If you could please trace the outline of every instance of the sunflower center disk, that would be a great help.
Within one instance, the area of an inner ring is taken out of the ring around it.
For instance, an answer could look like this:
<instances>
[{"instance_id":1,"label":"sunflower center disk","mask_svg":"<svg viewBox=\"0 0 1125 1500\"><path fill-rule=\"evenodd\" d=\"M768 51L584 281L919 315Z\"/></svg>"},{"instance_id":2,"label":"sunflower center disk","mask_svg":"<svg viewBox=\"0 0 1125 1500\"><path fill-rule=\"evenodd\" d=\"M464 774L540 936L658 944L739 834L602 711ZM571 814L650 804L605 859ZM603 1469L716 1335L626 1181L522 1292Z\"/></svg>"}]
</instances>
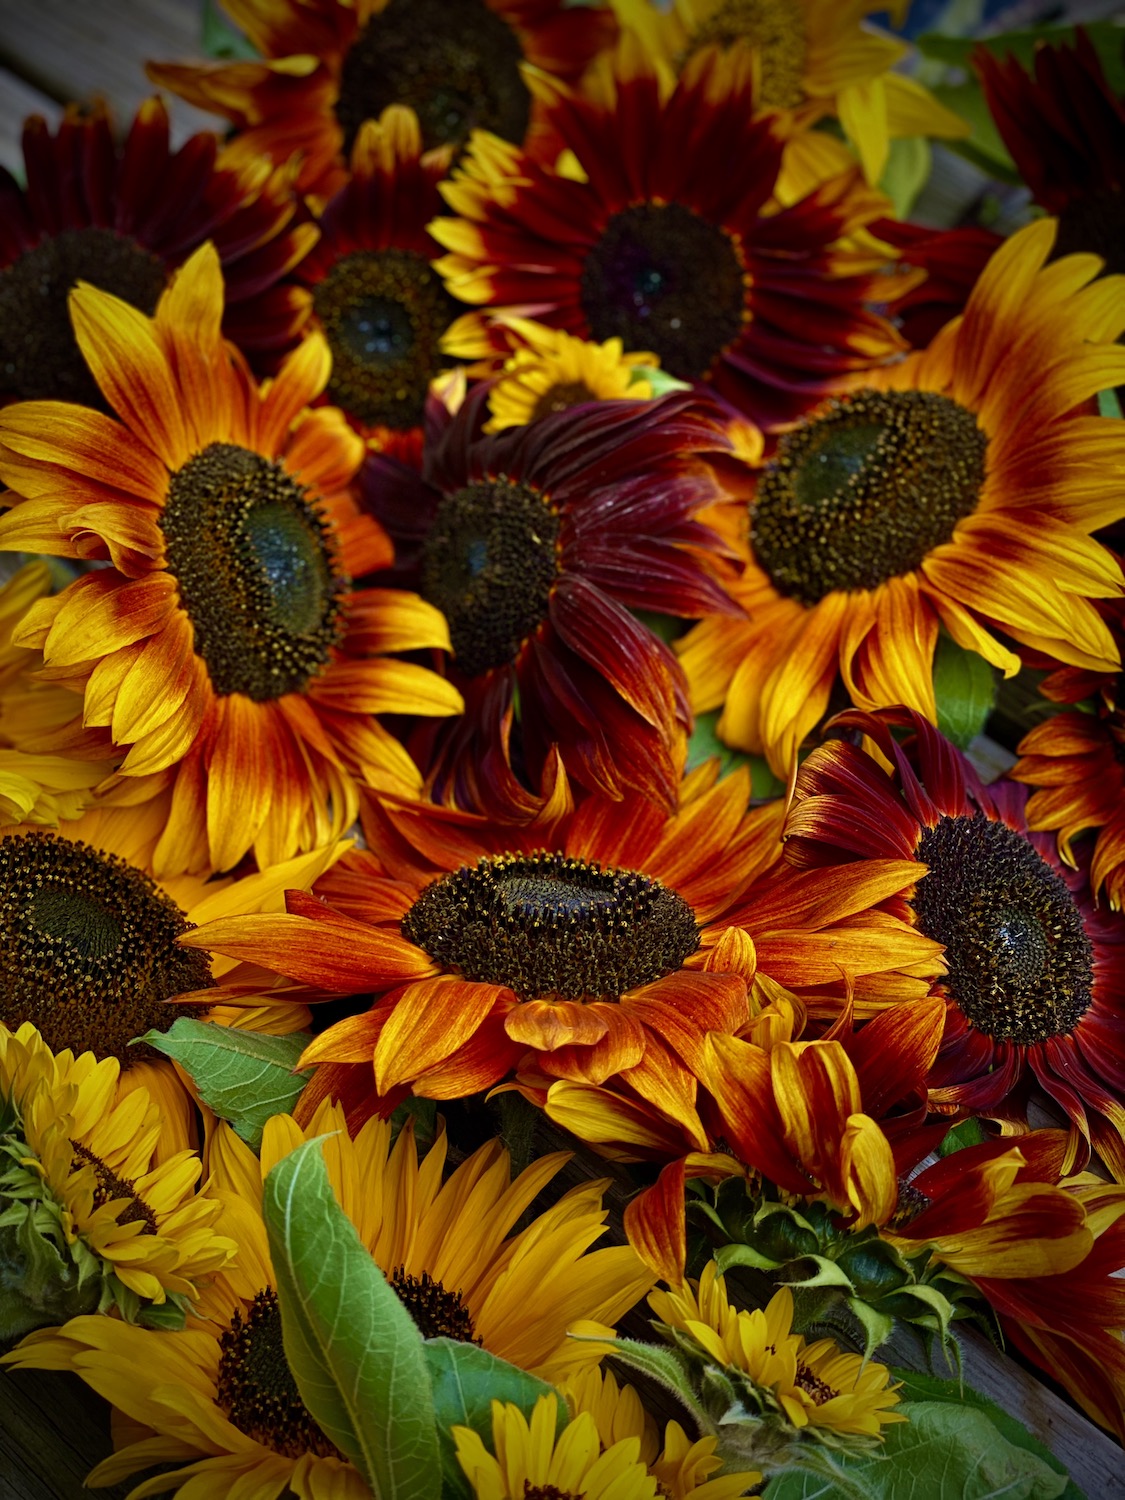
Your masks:
<instances>
[{"instance_id":1,"label":"sunflower center disk","mask_svg":"<svg viewBox=\"0 0 1125 1500\"><path fill-rule=\"evenodd\" d=\"M340 599L348 581L336 572L333 532L300 485L278 464L239 446L213 442L172 476L161 524L165 537L167 564L179 587L182 604L193 625L195 651L205 662L216 694L242 693L259 703L300 691L323 669L341 632Z\"/></svg>"},{"instance_id":2,"label":"sunflower center disk","mask_svg":"<svg viewBox=\"0 0 1125 1500\"><path fill-rule=\"evenodd\" d=\"M331 349L334 364L328 390L331 400L362 423L404 430L420 424L429 382L445 366L440 340L456 315L456 305L425 257L411 250L357 252L341 258L314 291L313 305Z\"/></svg>"},{"instance_id":3,"label":"sunflower center disk","mask_svg":"<svg viewBox=\"0 0 1125 1500\"><path fill-rule=\"evenodd\" d=\"M743 41L759 50L761 80L757 98L760 104L774 108L793 108L804 98L803 78L808 48L804 24L797 0L728 0L693 31L680 65L709 44L725 49Z\"/></svg>"},{"instance_id":4,"label":"sunflower center disk","mask_svg":"<svg viewBox=\"0 0 1125 1500\"><path fill-rule=\"evenodd\" d=\"M921 838L917 856L929 866L929 872L919 883L912 902L922 932L946 946L946 991L976 1028L994 1039L1030 1046L1072 1031L1092 1002L1092 947L1080 914L1060 876L1045 862L1030 843L1006 825L980 815L943 818Z\"/></svg>"},{"instance_id":5,"label":"sunflower center disk","mask_svg":"<svg viewBox=\"0 0 1125 1500\"><path fill-rule=\"evenodd\" d=\"M509 987L523 1000L543 998L616 1000L628 990L673 973L698 946L698 929L691 906L675 892L641 873L607 868L555 853L493 856L439 879L424 890L402 922L403 934L446 968L460 972L466 979Z\"/></svg>"},{"instance_id":6,"label":"sunflower center disk","mask_svg":"<svg viewBox=\"0 0 1125 1500\"><path fill-rule=\"evenodd\" d=\"M321 1457L340 1457L337 1449L324 1434L303 1404L284 1352L280 1312L276 1293L270 1288L257 1293L245 1317L236 1311L230 1328L220 1336L220 1359L216 1395L217 1402L233 1425L248 1436L286 1457L298 1458L309 1452Z\"/></svg>"},{"instance_id":7,"label":"sunflower center disk","mask_svg":"<svg viewBox=\"0 0 1125 1500\"><path fill-rule=\"evenodd\" d=\"M152 1235L157 1232L157 1220L152 1210L136 1192L135 1184L131 1180L119 1177L95 1154L81 1144L72 1142L74 1153L72 1168L76 1169L86 1163L93 1167L96 1183L93 1202L96 1209L111 1201L127 1200L127 1206L117 1214L117 1224L122 1225L132 1222L140 1222L144 1225L140 1233Z\"/></svg>"},{"instance_id":8,"label":"sunflower center disk","mask_svg":"<svg viewBox=\"0 0 1125 1500\"><path fill-rule=\"evenodd\" d=\"M479 1344L470 1311L460 1291L449 1292L440 1280L433 1279L428 1272L423 1272L420 1278L406 1273L403 1267L398 1267L390 1278L391 1284L418 1327L423 1338L447 1337L462 1342Z\"/></svg>"},{"instance_id":9,"label":"sunflower center disk","mask_svg":"<svg viewBox=\"0 0 1125 1500\"><path fill-rule=\"evenodd\" d=\"M125 1069L154 1051L128 1043L150 1029L166 1032L178 1015L200 1016L207 1010L203 1006L168 1007L162 1002L179 993L213 986L207 954L178 947L175 939L192 925L144 873L113 856L100 854L87 845L33 832L0 839L0 1020L12 1029L30 1020L53 1050L93 1051L99 1059L115 1055Z\"/></svg>"},{"instance_id":10,"label":"sunflower center disk","mask_svg":"<svg viewBox=\"0 0 1125 1500\"><path fill-rule=\"evenodd\" d=\"M74 338L67 301L69 292L80 279L116 296L151 315L167 280L164 263L131 240L106 228L69 229L45 239L0 272L0 394L23 399L61 399L105 409L105 403Z\"/></svg>"},{"instance_id":11,"label":"sunflower center disk","mask_svg":"<svg viewBox=\"0 0 1125 1500\"><path fill-rule=\"evenodd\" d=\"M582 380L570 382L559 382L551 386L539 397L532 411L530 420L534 421L567 410L576 405L596 400L596 396Z\"/></svg>"},{"instance_id":12,"label":"sunflower center disk","mask_svg":"<svg viewBox=\"0 0 1125 1500\"><path fill-rule=\"evenodd\" d=\"M977 509L985 476L987 441L972 413L947 397L927 391L863 391L831 403L827 412L782 437L777 455L760 480L751 513L751 536L757 559L780 593L811 607L831 592L870 589L917 568L930 551L950 540L957 522Z\"/></svg>"},{"instance_id":13,"label":"sunflower center disk","mask_svg":"<svg viewBox=\"0 0 1125 1500\"><path fill-rule=\"evenodd\" d=\"M629 207L611 216L597 245L587 255L581 275L580 297L593 339L600 341L619 336L625 348L654 350L664 368L677 378L688 380L704 377L717 356L739 336L745 317L745 279L741 258L730 236L683 205L648 203Z\"/></svg>"},{"instance_id":14,"label":"sunflower center disk","mask_svg":"<svg viewBox=\"0 0 1125 1500\"><path fill-rule=\"evenodd\" d=\"M794 1383L811 1398L815 1405L820 1406L835 1398L839 1393L816 1375L808 1366L798 1363Z\"/></svg>"},{"instance_id":15,"label":"sunflower center disk","mask_svg":"<svg viewBox=\"0 0 1125 1500\"><path fill-rule=\"evenodd\" d=\"M510 141L522 144L530 119L531 96L521 76L522 51L516 33L482 0L392 0L363 27L344 60L335 112L344 137L344 152L349 155L363 120L378 117L392 102L410 105L418 116L426 150L444 144L462 145L473 128L486 129Z\"/></svg>"},{"instance_id":16,"label":"sunflower center disk","mask_svg":"<svg viewBox=\"0 0 1125 1500\"><path fill-rule=\"evenodd\" d=\"M420 593L446 616L457 666L470 678L514 661L524 641L547 618L551 589L559 573L557 550L560 526L558 517L538 490L502 478L469 485L442 500L421 551Z\"/></svg>"}]
</instances>

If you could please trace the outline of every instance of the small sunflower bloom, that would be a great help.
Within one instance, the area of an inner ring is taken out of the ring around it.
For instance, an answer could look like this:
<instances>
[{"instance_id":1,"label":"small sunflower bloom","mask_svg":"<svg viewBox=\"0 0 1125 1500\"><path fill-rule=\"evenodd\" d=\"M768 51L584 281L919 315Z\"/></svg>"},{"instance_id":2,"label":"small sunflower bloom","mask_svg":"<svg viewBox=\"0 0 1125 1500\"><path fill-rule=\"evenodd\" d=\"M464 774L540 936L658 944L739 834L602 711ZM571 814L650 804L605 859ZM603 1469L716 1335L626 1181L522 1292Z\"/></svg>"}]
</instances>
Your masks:
<instances>
[{"instance_id":1,"label":"small sunflower bloom","mask_svg":"<svg viewBox=\"0 0 1125 1500\"><path fill-rule=\"evenodd\" d=\"M150 79L197 106L225 116L237 128L231 150L238 161L296 162L300 191L328 198L346 182L346 162L362 125L396 103L411 107L420 119L426 149L462 145L473 129L487 129L520 144L537 122L525 65L574 81L615 31L613 15L601 6L570 7L562 0L295 0L263 5L258 0L223 0L223 8L260 51L264 60L205 64L149 63Z\"/></svg>"},{"instance_id":2,"label":"small sunflower bloom","mask_svg":"<svg viewBox=\"0 0 1125 1500\"><path fill-rule=\"evenodd\" d=\"M474 1430L456 1425L452 1428L457 1458L477 1500L554 1500L559 1497L580 1497L584 1500L657 1500L657 1481L639 1457L640 1440L630 1436L602 1450L595 1421L588 1413L579 1413L557 1437L558 1397L539 1396L529 1421L514 1404L492 1401L492 1451Z\"/></svg>"},{"instance_id":3,"label":"small sunflower bloom","mask_svg":"<svg viewBox=\"0 0 1125 1500\"><path fill-rule=\"evenodd\" d=\"M1094 601L1119 598L1124 586L1120 564L1092 534L1125 515L1119 475L1125 456L1125 423L1083 413L1097 392L1125 380L1125 277L1097 277L1103 263L1091 255L1051 261L1056 225L1046 218L1013 235L993 256L970 296L963 316L948 324L928 349L860 378L785 434L761 474L735 546L744 550L745 570L729 587L747 618L713 616L678 642L697 712L723 707L717 732L729 744L766 756L776 775L786 777L797 749L824 714L837 681L864 710L901 702L936 723L932 662L940 630L1011 677L1021 661L1004 637L1058 662L1099 673L1119 670L1118 646Z\"/></svg>"},{"instance_id":4,"label":"small sunflower bloom","mask_svg":"<svg viewBox=\"0 0 1125 1500\"><path fill-rule=\"evenodd\" d=\"M65 403L23 402L0 411L0 478L13 486L0 527L0 547L108 562L31 607L13 639L42 650L47 671L80 694L85 725L107 729L121 752L119 776L174 779L168 820L153 861L161 875L230 869L251 850L263 868L338 837L354 820L360 783L417 789L419 774L398 742L373 716L379 712L456 713L461 696L434 672L383 654L390 649L448 648L448 631L438 612L412 594L352 589L350 579L390 562L390 543L376 524L357 513L347 487L363 456L363 444L335 408L306 409L325 388L331 363L323 338L311 334L261 390L220 333L223 287L217 254L206 244L182 267L151 317L89 285L70 294L76 338L116 417ZM81 754L78 724L60 733L55 749Z\"/></svg>"},{"instance_id":5,"label":"small sunflower bloom","mask_svg":"<svg viewBox=\"0 0 1125 1500\"><path fill-rule=\"evenodd\" d=\"M490 417L482 431L492 433L522 425L593 400L642 400L651 398L654 389L639 367L656 365L656 356L647 352L626 353L619 337L599 343L581 339L513 315L502 324L515 346L489 392Z\"/></svg>"},{"instance_id":6,"label":"small sunflower bloom","mask_svg":"<svg viewBox=\"0 0 1125 1500\"><path fill-rule=\"evenodd\" d=\"M0 1181L5 1208L3 1235L14 1234L22 1249L13 1263L27 1266L26 1286L3 1286L5 1328L8 1335L59 1320L58 1310L117 1311L134 1321L150 1308L167 1304L173 1325L236 1250L235 1242L216 1231L222 1207L214 1198L195 1192L202 1165L197 1155L187 1149L158 1162L155 1153L164 1121L157 1102L143 1089L119 1095L117 1060L50 1048L30 1023L14 1031L0 1024Z\"/></svg>"},{"instance_id":7,"label":"small sunflower bloom","mask_svg":"<svg viewBox=\"0 0 1125 1500\"><path fill-rule=\"evenodd\" d=\"M198 133L172 151L166 106L156 97L144 101L120 145L115 139L108 111L100 101L84 112L71 104L54 135L40 116L29 117L23 131L26 188L0 168L0 402L45 398L73 401L105 410L105 400L76 342L68 311L68 294L79 281L86 281L151 316L172 274L206 241L213 242L227 285L222 329L252 360L274 362L300 335L302 311L280 283L317 240L317 230L298 204L292 170L248 159L235 162L214 133Z\"/></svg>"}]
</instances>

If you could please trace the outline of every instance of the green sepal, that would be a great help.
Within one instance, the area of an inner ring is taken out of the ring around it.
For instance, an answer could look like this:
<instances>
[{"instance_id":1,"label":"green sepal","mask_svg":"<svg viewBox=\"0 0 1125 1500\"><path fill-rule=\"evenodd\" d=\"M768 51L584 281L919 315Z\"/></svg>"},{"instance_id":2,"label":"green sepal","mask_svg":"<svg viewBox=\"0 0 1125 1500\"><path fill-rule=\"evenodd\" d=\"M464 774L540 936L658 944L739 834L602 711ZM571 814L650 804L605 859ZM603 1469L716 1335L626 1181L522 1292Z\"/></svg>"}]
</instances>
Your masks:
<instances>
[{"instance_id":1,"label":"green sepal","mask_svg":"<svg viewBox=\"0 0 1125 1500\"><path fill-rule=\"evenodd\" d=\"M878 1310L859 1297L848 1298L846 1305L861 1327L864 1334L863 1358L865 1363L872 1358L877 1351L892 1335L895 1325L895 1319L891 1314Z\"/></svg>"},{"instance_id":2,"label":"green sepal","mask_svg":"<svg viewBox=\"0 0 1125 1500\"><path fill-rule=\"evenodd\" d=\"M671 1349L630 1339L607 1339L576 1335L570 1336L584 1342L595 1342L605 1346L607 1355L627 1368L646 1377L674 1396L700 1425L703 1430L709 1431L709 1417L699 1401L689 1375L687 1362ZM696 1358L706 1358L699 1346L692 1343L689 1354ZM665 1325L655 1324L658 1329L664 1329Z\"/></svg>"},{"instance_id":3,"label":"green sepal","mask_svg":"<svg viewBox=\"0 0 1125 1500\"><path fill-rule=\"evenodd\" d=\"M820 1255L812 1255L804 1258L812 1261L817 1268L812 1275L787 1282L792 1287L808 1288L817 1287L843 1287L850 1293L855 1291L852 1280L847 1273L837 1262Z\"/></svg>"},{"instance_id":4,"label":"green sepal","mask_svg":"<svg viewBox=\"0 0 1125 1500\"><path fill-rule=\"evenodd\" d=\"M43 1234L36 1223L37 1215L31 1205L12 1205L23 1210L22 1218L15 1222L7 1211L8 1222L0 1229L0 1344L14 1340L37 1328L60 1324L75 1316L93 1312L98 1302L98 1287L82 1283L78 1267L51 1237Z\"/></svg>"},{"instance_id":5,"label":"green sepal","mask_svg":"<svg viewBox=\"0 0 1125 1500\"><path fill-rule=\"evenodd\" d=\"M714 1251L714 1259L720 1272L725 1274L731 1267L747 1267L753 1269L771 1271L779 1269L781 1263L766 1256L749 1245L738 1243L720 1247Z\"/></svg>"},{"instance_id":6,"label":"green sepal","mask_svg":"<svg viewBox=\"0 0 1125 1500\"><path fill-rule=\"evenodd\" d=\"M169 1331L180 1331L184 1328L190 1302L182 1294L168 1293L163 1304L147 1303L142 1306L137 1320L141 1326Z\"/></svg>"}]
</instances>

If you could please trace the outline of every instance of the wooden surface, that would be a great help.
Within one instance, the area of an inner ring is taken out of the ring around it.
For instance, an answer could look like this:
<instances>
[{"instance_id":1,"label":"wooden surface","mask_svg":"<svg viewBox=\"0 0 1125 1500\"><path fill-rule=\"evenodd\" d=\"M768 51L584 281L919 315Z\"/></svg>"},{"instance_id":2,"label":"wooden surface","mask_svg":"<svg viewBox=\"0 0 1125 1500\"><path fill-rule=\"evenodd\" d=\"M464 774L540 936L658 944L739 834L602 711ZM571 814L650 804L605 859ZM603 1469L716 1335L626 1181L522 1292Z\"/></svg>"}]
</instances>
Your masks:
<instances>
[{"instance_id":1,"label":"wooden surface","mask_svg":"<svg viewBox=\"0 0 1125 1500\"><path fill-rule=\"evenodd\" d=\"M151 91L142 69L144 60L199 56L201 0L0 0L0 163L20 171L19 132L25 115L36 111L55 122L66 100L105 97L124 121ZM0 1500L74 1500L91 1493L81 1487L90 1466L111 1450L107 1411L76 1378L32 1371L0 1372ZM1125 1496L1125 1460L1118 1445L1014 1361L999 1357L983 1339L971 1336L965 1340L965 1379L1021 1420L1056 1453L1091 1500ZM174 132L178 140L199 128L220 128L223 123L170 99ZM572 1175L615 1175L603 1163L573 1163ZM130 1485L95 1492L119 1500ZM988 762L988 745L973 747ZM614 1191L620 1209L624 1179ZM995 765L981 770L1003 770L1002 754Z\"/></svg>"}]
</instances>

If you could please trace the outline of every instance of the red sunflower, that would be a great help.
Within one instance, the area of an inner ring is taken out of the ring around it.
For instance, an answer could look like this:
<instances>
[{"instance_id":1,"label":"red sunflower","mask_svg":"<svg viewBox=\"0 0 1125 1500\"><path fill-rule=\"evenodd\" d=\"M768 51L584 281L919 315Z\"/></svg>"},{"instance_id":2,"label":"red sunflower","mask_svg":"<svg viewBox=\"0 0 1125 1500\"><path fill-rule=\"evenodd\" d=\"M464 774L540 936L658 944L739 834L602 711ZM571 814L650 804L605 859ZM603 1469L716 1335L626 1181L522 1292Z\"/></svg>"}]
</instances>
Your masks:
<instances>
[{"instance_id":1,"label":"red sunflower","mask_svg":"<svg viewBox=\"0 0 1125 1500\"><path fill-rule=\"evenodd\" d=\"M233 159L213 133L198 133L172 152L167 111L155 97L142 104L122 145L115 142L106 108L98 103L84 116L72 105L54 137L41 117L31 116L22 131L27 189L0 167L0 400L56 398L103 406L102 396L75 342L67 306L68 292L81 280L119 297L151 315L171 273L208 239L216 246L227 288L222 331L252 358L275 355L295 343L303 316L298 299L279 283L316 242L317 230L299 210L291 173L259 161Z\"/></svg>"},{"instance_id":2,"label":"red sunflower","mask_svg":"<svg viewBox=\"0 0 1125 1500\"><path fill-rule=\"evenodd\" d=\"M1102 257L1109 272L1125 272L1125 101L1111 89L1098 55L1083 28L1078 28L1074 45L1038 43L1031 77L1013 55L1001 61L984 48L977 48L972 59L996 126L1035 202L1060 220L1056 253L1091 252Z\"/></svg>"},{"instance_id":3,"label":"red sunflower","mask_svg":"<svg viewBox=\"0 0 1125 1500\"><path fill-rule=\"evenodd\" d=\"M969 1111L1017 1121L1023 1118L1028 1094L1036 1082L1065 1112L1071 1123L1071 1155L1086 1154L1091 1140L1119 1179L1125 1175L1125 919L1094 908L1084 867L1069 871L1059 861L1051 837L1029 831L1025 811L1027 789L1010 780L984 787L965 757L911 709L888 709L875 714L851 710L832 720L834 728L866 734L894 769L890 772L859 746L839 741L819 747L801 766L786 831L790 856L815 866L843 860L914 858L919 876L909 904L914 926L944 947L945 975L937 987L948 1007L942 1046L929 1079L931 1106L944 1111ZM901 744L891 729L910 728L912 737Z\"/></svg>"},{"instance_id":4,"label":"red sunflower","mask_svg":"<svg viewBox=\"0 0 1125 1500\"><path fill-rule=\"evenodd\" d=\"M342 1094L357 1113L390 1110L409 1088L433 1099L463 1097L496 1084L520 1062L547 1077L599 1084L617 1075L640 1097L674 1120L694 1113L696 1065L706 1030L735 1032L752 1018L748 986L757 974L812 996L876 995L881 1003L925 995L938 948L897 915L897 897L916 866L897 860L828 871L778 872L781 804L746 810L750 779L740 772L718 782L715 762L686 779L679 812L669 815L634 794L615 802L595 795L518 829L433 806L365 802L368 850L352 855L314 889L321 901L293 894L288 916L222 920L201 926L184 943L268 967L326 994L375 996L371 1009L335 1022L310 1045L303 1062L322 1064L308 1098Z\"/></svg>"},{"instance_id":5,"label":"red sunflower","mask_svg":"<svg viewBox=\"0 0 1125 1500\"><path fill-rule=\"evenodd\" d=\"M453 647L452 679L466 698L465 720L451 725L435 752L438 781L465 786L467 769L500 752L518 691L518 751L535 785L555 745L571 777L614 797L630 786L670 806L683 768L689 717L681 671L672 652L630 610L696 618L735 608L710 573L720 538L697 518L702 509L726 498L706 457L722 458L730 444L715 412L680 392L658 401L607 401L570 408L528 426L485 436L488 390L482 384L469 395L453 418L438 401L430 403L424 473L381 454L369 457L362 474L362 498L393 538L400 575L446 616Z\"/></svg>"},{"instance_id":6,"label":"red sunflower","mask_svg":"<svg viewBox=\"0 0 1125 1500\"><path fill-rule=\"evenodd\" d=\"M47 677L74 690L77 720L45 748L83 755L82 724L108 729L120 754L119 775L173 783L168 820L153 857L157 876L231 869L250 849L263 867L339 836L355 818L359 783L417 790L418 772L376 713L457 713L462 699L438 674L386 653L447 647L446 623L432 606L405 591L353 590L350 579L390 563L391 545L374 521L357 513L349 488L364 445L334 408L308 409L327 383L330 361L324 339L313 333L285 360L276 378L259 388L220 331L223 291L217 253L206 244L177 273L152 317L85 284L71 294L76 338L116 418L65 402L21 402L0 410L0 478L12 485L0 523L0 547L106 563L30 607L13 639L42 651Z\"/></svg>"},{"instance_id":7,"label":"red sunflower","mask_svg":"<svg viewBox=\"0 0 1125 1500\"><path fill-rule=\"evenodd\" d=\"M333 360L327 395L380 448L419 462L424 403L431 379L452 363L444 353L444 334L465 309L453 301L432 264L442 251L426 227L443 206L437 186L447 172L453 151L448 146L425 152L416 114L400 106L390 106L380 119L363 124L350 157L351 177L319 214L320 242L298 267L299 298L312 326L324 332Z\"/></svg>"},{"instance_id":8,"label":"red sunflower","mask_svg":"<svg viewBox=\"0 0 1125 1500\"><path fill-rule=\"evenodd\" d=\"M578 95L550 82L535 84L550 101L550 124L580 170L558 172L486 134L474 136L461 167L442 192L460 218L437 220L431 232L451 252L440 265L451 292L463 301L526 316L589 340L620 338L625 348L652 350L672 376L708 385L724 400L759 423L789 420L808 408L841 374L881 363L905 347L893 327L864 304L884 293L874 258L845 249L842 242L885 210L885 199L864 187L857 171L838 176L786 207L775 197L784 144L769 118L755 118L751 52L723 60L712 46L693 55L674 84L665 81L632 35L623 39L599 97Z\"/></svg>"},{"instance_id":9,"label":"red sunflower","mask_svg":"<svg viewBox=\"0 0 1125 1500\"><path fill-rule=\"evenodd\" d=\"M524 73L524 63L559 77L575 80L598 50L612 39L617 27L611 14L599 6L570 7L565 0L270 0L223 0L223 7L259 50L264 61L200 65L148 64L151 79L200 108L225 115L238 129L232 149L244 161L263 155L280 164L297 158L301 190L328 197L346 182L346 162L363 123L396 102L411 106L419 117L426 147L462 144L474 128L488 129L521 144L533 122L534 104Z\"/></svg>"}]
</instances>

